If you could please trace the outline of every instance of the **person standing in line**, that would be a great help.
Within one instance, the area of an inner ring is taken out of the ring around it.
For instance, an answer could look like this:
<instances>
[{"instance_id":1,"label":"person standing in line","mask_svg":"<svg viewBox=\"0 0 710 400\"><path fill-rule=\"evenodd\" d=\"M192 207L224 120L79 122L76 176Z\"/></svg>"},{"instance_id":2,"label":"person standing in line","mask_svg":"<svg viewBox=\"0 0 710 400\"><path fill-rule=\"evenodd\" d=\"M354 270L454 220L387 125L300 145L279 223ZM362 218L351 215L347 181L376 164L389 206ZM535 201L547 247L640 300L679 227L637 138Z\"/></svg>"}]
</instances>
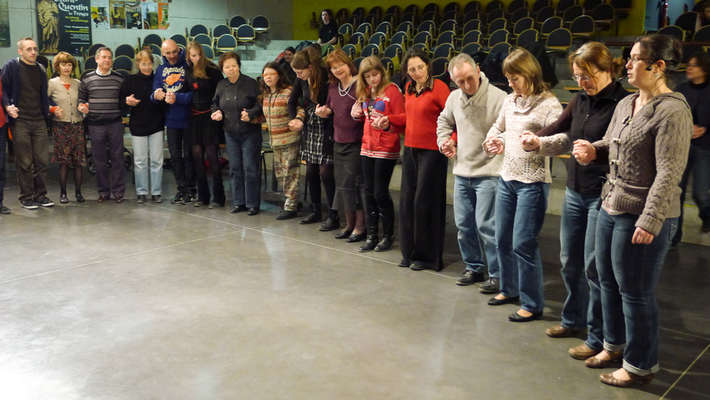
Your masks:
<instances>
[{"instance_id":1,"label":"person standing in line","mask_svg":"<svg viewBox=\"0 0 710 400\"><path fill-rule=\"evenodd\" d=\"M680 181L687 162L693 130L691 110L683 95L672 91L667 85L668 72L676 68L682 61L682 44L670 36L656 34L640 37L633 46L626 67L629 83L640 91L626 97L617 105L604 138L593 143L585 140L574 141L573 154L579 163L586 165L597 159L608 159L609 171L602 192L602 203L597 222L595 245L596 264L600 282L604 338L604 350L584 362L591 368L608 368L622 363L622 367L613 372L600 375L600 381L609 385L622 387L649 384L658 370L659 318L655 292L668 249L676 230L680 213Z\"/></svg>"},{"instance_id":2,"label":"person standing in line","mask_svg":"<svg viewBox=\"0 0 710 400\"><path fill-rule=\"evenodd\" d=\"M402 171L399 214L399 240L402 257L399 267L408 267L415 271L430 269L440 271L443 267L443 258L446 212L446 179L449 159L438 151L436 128L437 120L444 107L450 91L444 82L431 76L431 68L429 56L421 49L413 48L406 55L402 64L403 74L407 74L409 81L405 87L405 113L382 117L384 126L390 125L404 131L404 150L402 158Z\"/></svg>"},{"instance_id":3,"label":"person standing in line","mask_svg":"<svg viewBox=\"0 0 710 400\"><path fill-rule=\"evenodd\" d=\"M95 54L98 69L86 73L81 81L78 98L79 105L78 110L87 115L88 128L92 146L92 155L95 163L98 191L99 195L98 202L100 203L112 198L118 203L124 202L126 168L124 164L124 145L123 140L124 128L122 122L122 105L120 99L120 89L124 80L123 76L112 70L112 51L106 47L101 47Z\"/></svg>"},{"instance_id":4,"label":"person standing in line","mask_svg":"<svg viewBox=\"0 0 710 400\"><path fill-rule=\"evenodd\" d=\"M197 200L191 150L194 139L189 128L192 100L192 92L188 81L190 73L186 58L185 51L177 46L176 42L171 39L167 39L163 42L161 47L163 62L156 70L153 83L153 93L150 100L159 103L163 102L166 106L165 117L165 123L171 162L177 186L177 192L171 203L181 205Z\"/></svg>"},{"instance_id":5,"label":"person standing in line","mask_svg":"<svg viewBox=\"0 0 710 400\"><path fill-rule=\"evenodd\" d=\"M193 206L208 205L212 207L224 207L225 201L225 196L220 165L217 157L219 128L217 123L210 118L212 101L218 84L223 78L221 72L217 66L205 57L202 46L198 43L193 41L187 47L190 69L189 83L193 92L190 123L190 136L193 140L192 150L192 157L197 184L198 200L192 202ZM209 175L212 179L212 189L211 194L205 163L209 169Z\"/></svg>"},{"instance_id":6,"label":"person standing in line","mask_svg":"<svg viewBox=\"0 0 710 400\"><path fill-rule=\"evenodd\" d=\"M152 52L146 50L142 50L134 57L139 71L125 80L121 88L120 98L130 109L129 127L131 131L134 163L134 171L136 187L137 203L142 204L146 202L149 193L153 203L162 203L162 182L164 150L163 137L164 122L162 106L150 100L154 77Z\"/></svg>"},{"instance_id":7,"label":"person standing in line","mask_svg":"<svg viewBox=\"0 0 710 400\"><path fill-rule=\"evenodd\" d=\"M567 160L567 180L560 227L560 247L561 274L567 293L561 313L561 323L544 331L549 336L555 338L574 336L588 327L587 338L584 343L568 350L570 356L581 361L602 351L603 339L601 306L599 282L594 257L596 223L601 202L600 198L604 177L609 170L607 162L598 161L584 167L571 158ZM623 65L622 59L614 59L606 46L599 42L588 42L568 57L573 77L583 90L572 99L557 121L537 132L526 132L520 137L524 149L547 157L571 152L574 140L583 139L592 142L603 138L618 102L629 94L616 79Z\"/></svg>"},{"instance_id":8,"label":"person standing in line","mask_svg":"<svg viewBox=\"0 0 710 400\"><path fill-rule=\"evenodd\" d=\"M259 86L256 80L240 73L241 61L239 55L233 52L223 54L220 58L219 63L225 78L218 83L213 100L211 118L215 121L224 121L224 128L229 159L229 170L231 181L232 203L231 213L247 211L250 216L258 214L260 205L260 152L262 144L261 122L253 122L262 115Z\"/></svg>"},{"instance_id":9,"label":"person standing in line","mask_svg":"<svg viewBox=\"0 0 710 400\"><path fill-rule=\"evenodd\" d=\"M495 215L497 252L501 270L501 292L489 300L489 305L495 306L521 301L521 307L507 318L512 322L528 322L542 317L544 303L543 282L543 267L537 238L544 221L551 178L548 158L523 150L519 137L524 131L537 131L556 121L562 110L560 102L547 88L542 78L542 70L536 58L527 50L520 48L511 52L503 61L503 71L513 91L505 100L500 115L488 133L484 146L488 154L504 154L496 196Z\"/></svg>"},{"instance_id":10,"label":"person standing in line","mask_svg":"<svg viewBox=\"0 0 710 400\"><path fill-rule=\"evenodd\" d=\"M454 217L458 232L457 237L461 256L466 268L456 283L460 286L467 286L479 282L484 282L480 289L483 294L495 294L499 291L500 267L496 251L495 232L495 204L496 186L503 159L501 156L489 157L482 148L486 135L498 117L506 97L505 92L491 84L479 67L469 55L462 53L452 58L448 67L452 81L459 87L449 95L444 108L437 120L437 143L443 155L454 160ZM489 279L486 280L486 265Z\"/></svg>"},{"instance_id":11,"label":"person standing in line","mask_svg":"<svg viewBox=\"0 0 710 400\"><path fill-rule=\"evenodd\" d=\"M86 157L85 153L86 145L82 113L77 110L80 81L72 77L76 63L75 58L66 52L59 52L53 59L54 70L60 75L49 80L48 87L48 95L61 109L66 110L61 117L55 115L52 125L52 134L54 138L54 154L53 161L59 164L60 198L60 203L65 204L69 202L67 194L67 184L69 169L74 168L75 197L77 202L81 203L85 201L81 191L83 176L83 169L86 165Z\"/></svg>"},{"instance_id":12,"label":"person standing in line","mask_svg":"<svg viewBox=\"0 0 710 400\"><path fill-rule=\"evenodd\" d=\"M293 47L287 47L279 56L275 61L277 62L282 71L285 75L289 85L293 85L296 81L297 77L291 66L291 62L296 51Z\"/></svg>"},{"instance_id":13,"label":"person standing in line","mask_svg":"<svg viewBox=\"0 0 710 400\"><path fill-rule=\"evenodd\" d=\"M290 115L292 119L289 123L289 129L302 132L301 157L306 163L306 183L311 196L312 213L299 223L304 224L309 224L321 221L321 181L325 189L327 203L329 207L327 219L320 226L320 231L329 231L338 229L340 224L337 210L332 209L335 192L335 183L333 167L333 129L332 118L321 118L316 113L316 107L326 105L328 90L328 72L322 64L319 50L313 47L309 47L296 53L291 64L298 78L293 87L288 106ZM298 115L297 110L300 105L306 111L303 117Z\"/></svg>"},{"instance_id":14,"label":"person standing in line","mask_svg":"<svg viewBox=\"0 0 710 400\"><path fill-rule=\"evenodd\" d=\"M285 199L283 208L275 219L284 220L297 217L298 211L298 189L300 174L300 132L289 129L290 116L288 110L288 103L292 90L288 79L278 63L270 62L265 65L262 72L262 91L263 101L262 106L263 112L269 132L274 158L274 172L276 177L280 182L283 189ZM303 117L303 112L301 108L297 113Z\"/></svg>"},{"instance_id":15,"label":"person standing in line","mask_svg":"<svg viewBox=\"0 0 710 400\"><path fill-rule=\"evenodd\" d=\"M47 122L51 114L61 117L64 111L60 107L56 107L48 95L48 84L45 68L36 61L39 51L37 44L32 38L26 37L17 42L19 57L8 61L2 68L3 107L9 118L9 126L12 130L19 190L19 202L23 208L33 210L39 207L52 207L55 203L47 197L46 180L46 173L49 160L49 146Z\"/></svg>"},{"instance_id":16,"label":"person standing in line","mask_svg":"<svg viewBox=\"0 0 710 400\"><path fill-rule=\"evenodd\" d=\"M0 107L0 214L11 214L11 209L3 205L5 179L5 157L8 134L7 123L7 118L5 112L4 107ZM0 79L0 100L2 97L2 82Z\"/></svg>"},{"instance_id":17,"label":"person standing in line","mask_svg":"<svg viewBox=\"0 0 710 400\"><path fill-rule=\"evenodd\" d=\"M361 61L358 75L357 90L358 100L353 106L351 113L352 118L364 120L363 138L361 152L362 172L365 191L365 203L367 214L367 240L360 248L361 252L372 251L386 251L392 247L394 238L394 205L389 190L389 186L395 165L400 153L400 129L389 125L388 117L404 113L404 99L401 91L396 85L390 82L386 70L377 56L370 56ZM381 218L383 235L380 241L378 233Z\"/></svg>"}]
</instances>

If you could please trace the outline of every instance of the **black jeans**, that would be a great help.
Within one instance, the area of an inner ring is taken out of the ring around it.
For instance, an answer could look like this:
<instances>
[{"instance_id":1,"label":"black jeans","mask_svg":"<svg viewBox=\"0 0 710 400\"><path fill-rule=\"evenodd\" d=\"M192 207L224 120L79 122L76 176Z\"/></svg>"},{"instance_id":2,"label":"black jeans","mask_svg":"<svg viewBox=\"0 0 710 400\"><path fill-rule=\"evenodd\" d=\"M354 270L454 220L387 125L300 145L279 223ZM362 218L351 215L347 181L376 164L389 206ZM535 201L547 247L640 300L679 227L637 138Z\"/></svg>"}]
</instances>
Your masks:
<instances>
[{"instance_id":1,"label":"black jeans","mask_svg":"<svg viewBox=\"0 0 710 400\"><path fill-rule=\"evenodd\" d=\"M195 182L192 156L191 152L193 141L193 136L190 129L183 129L167 128L168 147L170 153L171 161L175 176L178 192L187 193L195 191Z\"/></svg>"},{"instance_id":2,"label":"black jeans","mask_svg":"<svg viewBox=\"0 0 710 400\"><path fill-rule=\"evenodd\" d=\"M415 263L433 268L441 268L444 243L446 199L446 182L448 159L440 151L405 147L403 157L400 205L399 212L400 222L399 227L400 245L403 258Z\"/></svg>"},{"instance_id":3,"label":"black jeans","mask_svg":"<svg viewBox=\"0 0 710 400\"><path fill-rule=\"evenodd\" d=\"M379 213L382 220L383 232L386 235L392 235L394 228L394 205L389 190L389 186L393 171L397 160L372 158L365 156L361 156L362 164L363 181L365 189L365 199L366 211L370 215Z\"/></svg>"},{"instance_id":4,"label":"black jeans","mask_svg":"<svg viewBox=\"0 0 710 400\"><path fill-rule=\"evenodd\" d=\"M308 163L306 169L306 180L311 196L311 200L314 205L321 205L321 181L325 189L328 207L328 208L332 210L335 193L335 182L333 164L318 164Z\"/></svg>"}]
</instances>

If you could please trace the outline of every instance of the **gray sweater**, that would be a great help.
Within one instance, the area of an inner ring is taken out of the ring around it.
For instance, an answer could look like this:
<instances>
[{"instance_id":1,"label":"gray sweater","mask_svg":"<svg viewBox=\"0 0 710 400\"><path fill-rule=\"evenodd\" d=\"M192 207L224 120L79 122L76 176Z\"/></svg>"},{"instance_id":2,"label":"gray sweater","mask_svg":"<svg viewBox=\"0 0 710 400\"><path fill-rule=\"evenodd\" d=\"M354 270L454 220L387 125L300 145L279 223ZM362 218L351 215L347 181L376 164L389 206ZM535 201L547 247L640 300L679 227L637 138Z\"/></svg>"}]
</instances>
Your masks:
<instances>
[{"instance_id":1,"label":"gray sweater","mask_svg":"<svg viewBox=\"0 0 710 400\"><path fill-rule=\"evenodd\" d=\"M460 89L451 92L442 111L437 119L437 143L440 148L451 136L453 132L457 131L457 154L454 160L453 174L458 176L467 177L498 176L502 165L503 156L489 157L481 147L487 133L500 113L504 101L507 93L489 84L488 80L482 72L479 90L470 98Z\"/></svg>"},{"instance_id":2,"label":"gray sweater","mask_svg":"<svg viewBox=\"0 0 710 400\"><path fill-rule=\"evenodd\" d=\"M680 181L687 162L693 124L690 109L683 95L676 92L657 95L633 115L633 108L638 94L628 96L619 102L606 133L603 139L593 143L597 151L597 158L608 156L610 167L610 171L602 191L602 207L608 212L615 214L627 213L639 216L635 225L654 235L659 234L665 219L680 216Z\"/></svg>"}]
</instances>

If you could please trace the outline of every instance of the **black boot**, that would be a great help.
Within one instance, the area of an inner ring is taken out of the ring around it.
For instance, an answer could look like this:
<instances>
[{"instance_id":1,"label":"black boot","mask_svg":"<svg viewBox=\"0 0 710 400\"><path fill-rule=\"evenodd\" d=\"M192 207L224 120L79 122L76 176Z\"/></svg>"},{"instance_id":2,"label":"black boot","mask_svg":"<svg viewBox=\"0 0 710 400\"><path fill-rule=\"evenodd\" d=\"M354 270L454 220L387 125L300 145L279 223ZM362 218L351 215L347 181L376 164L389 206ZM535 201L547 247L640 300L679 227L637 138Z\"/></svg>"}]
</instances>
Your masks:
<instances>
[{"instance_id":1,"label":"black boot","mask_svg":"<svg viewBox=\"0 0 710 400\"><path fill-rule=\"evenodd\" d=\"M377 245L374 250L377 252L385 251L391 249L393 243L394 231L394 209L390 210L384 210L380 215L382 221L383 229L383 236L381 241Z\"/></svg>"},{"instance_id":2,"label":"black boot","mask_svg":"<svg viewBox=\"0 0 710 400\"><path fill-rule=\"evenodd\" d=\"M373 250L377 246L378 240L378 212L369 212L367 216L367 236L366 241L360 248L360 252L364 252Z\"/></svg>"},{"instance_id":3,"label":"black boot","mask_svg":"<svg viewBox=\"0 0 710 400\"><path fill-rule=\"evenodd\" d=\"M301 219L300 224L310 224L315 223L321 221L322 218L321 213L321 205L320 203L314 204L316 203L312 204L312 213L302 220Z\"/></svg>"},{"instance_id":4,"label":"black boot","mask_svg":"<svg viewBox=\"0 0 710 400\"><path fill-rule=\"evenodd\" d=\"M329 209L328 212L328 216L326 220L322 223L319 229L321 231L331 231L340 228L339 218L337 210Z\"/></svg>"}]
</instances>

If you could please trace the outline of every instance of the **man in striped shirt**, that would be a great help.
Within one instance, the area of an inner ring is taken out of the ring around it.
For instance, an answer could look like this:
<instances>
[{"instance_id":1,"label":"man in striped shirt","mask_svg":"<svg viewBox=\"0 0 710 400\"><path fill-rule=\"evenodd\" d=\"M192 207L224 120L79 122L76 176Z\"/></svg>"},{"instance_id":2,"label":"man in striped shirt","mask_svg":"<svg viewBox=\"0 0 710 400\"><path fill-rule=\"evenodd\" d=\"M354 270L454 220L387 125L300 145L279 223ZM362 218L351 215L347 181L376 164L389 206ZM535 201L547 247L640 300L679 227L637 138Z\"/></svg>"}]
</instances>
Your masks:
<instances>
[{"instance_id":1,"label":"man in striped shirt","mask_svg":"<svg viewBox=\"0 0 710 400\"><path fill-rule=\"evenodd\" d=\"M112 197L117 203L121 203L124 199L126 171L124 166L123 151L123 138L124 128L122 124L122 107L119 96L119 91L123 81L123 77L112 69L112 52L109 48L101 47L96 53L97 69L86 74L81 81L79 92L79 111L87 115L86 119L92 146L92 155L95 163L99 197L98 202L106 201ZM110 158L110 168L107 162Z\"/></svg>"}]
</instances>

